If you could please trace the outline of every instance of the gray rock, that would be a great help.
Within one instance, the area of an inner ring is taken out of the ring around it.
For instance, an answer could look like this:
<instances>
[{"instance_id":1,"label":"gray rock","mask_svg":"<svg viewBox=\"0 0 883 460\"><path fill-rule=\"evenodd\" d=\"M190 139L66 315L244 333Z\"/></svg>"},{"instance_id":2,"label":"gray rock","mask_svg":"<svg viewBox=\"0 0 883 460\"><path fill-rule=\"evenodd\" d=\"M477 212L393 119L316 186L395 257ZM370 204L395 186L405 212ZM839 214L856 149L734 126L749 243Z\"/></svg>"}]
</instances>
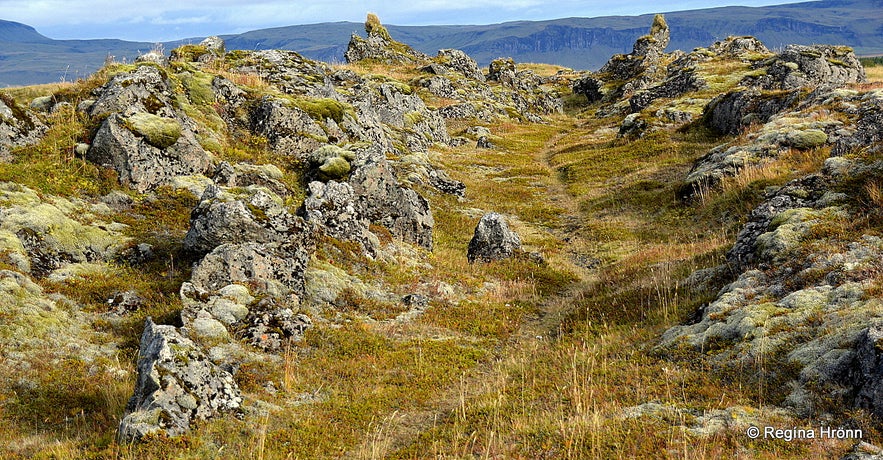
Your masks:
<instances>
[{"instance_id":1,"label":"gray rock","mask_svg":"<svg viewBox=\"0 0 883 460\"><path fill-rule=\"evenodd\" d=\"M149 434L163 434L174 437L188 433L192 422L210 419L224 413L237 412L241 409L242 397L239 388L231 375L215 366L191 340L183 336L172 326L157 325L148 317L141 339L138 364L138 377L135 390L126 408L126 412L119 426L118 439L123 442L137 441Z\"/></svg>"},{"instance_id":2,"label":"gray rock","mask_svg":"<svg viewBox=\"0 0 883 460\"><path fill-rule=\"evenodd\" d=\"M295 312L289 308L278 308L271 302L264 302L252 310L245 322L248 326L243 330L243 335L247 342L266 351L277 352L283 351L289 340L297 341L301 339L304 332L312 326L312 320L304 314Z\"/></svg>"},{"instance_id":3,"label":"gray rock","mask_svg":"<svg viewBox=\"0 0 883 460\"><path fill-rule=\"evenodd\" d=\"M485 81L485 78L476 62L463 51L455 49L443 49L438 51L437 60L468 78L479 81Z\"/></svg>"},{"instance_id":4,"label":"gray rock","mask_svg":"<svg viewBox=\"0 0 883 460\"><path fill-rule=\"evenodd\" d=\"M309 260L309 255L312 248L285 243L267 243L246 242L242 243L225 243L216 247L195 265L190 282L199 289L208 292L213 292L233 283L242 283L251 286L254 292L277 297L292 296L300 297L304 291L303 272Z\"/></svg>"},{"instance_id":5,"label":"gray rock","mask_svg":"<svg viewBox=\"0 0 883 460\"><path fill-rule=\"evenodd\" d=\"M89 111L90 115L99 117L114 113L119 113L126 116L139 112L144 112L170 118L176 117L172 102L172 92L162 72L158 68L148 65L142 65L132 72L119 74L113 77L110 81L96 92L100 95Z\"/></svg>"},{"instance_id":6,"label":"gray rock","mask_svg":"<svg viewBox=\"0 0 883 460\"><path fill-rule=\"evenodd\" d=\"M151 63L159 65L164 67L168 66L169 62L167 56L160 50L152 50L144 54L140 54L135 60L136 63Z\"/></svg>"},{"instance_id":7,"label":"gray rock","mask_svg":"<svg viewBox=\"0 0 883 460\"><path fill-rule=\"evenodd\" d=\"M227 187L243 187L254 186L263 187L278 195L282 196L289 195L291 191L279 180L283 178L283 173L279 168L272 164L262 165L255 165L243 163L231 164L225 161L221 161L215 168L212 179L216 185Z\"/></svg>"},{"instance_id":8,"label":"gray rock","mask_svg":"<svg viewBox=\"0 0 883 460\"><path fill-rule=\"evenodd\" d=\"M307 221L317 224L327 235L342 240L354 241L360 243L368 254L374 255L378 248L377 238L371 234L368 229L370 222L360 213L356 195L350 183L340 183L331 181L327 183L315 181L308 185L309 194L304 202L304 214Z\"/></svg>"},{"instance_id":9,"label":"gray rock","mask_svg":"<svg viewBox=\"0 0 883 460\"><path fill-rule=\"evenodd\" d=\"M836 142L832 151L832 156L841 156L860 148L867 149L868 154L878 153L883 147L883 92L878 90L863 96L858 111L858 119L851 134L843 137Z\"/></svg>"},{"instance_id":10,"label":"gray rock","mask_svg":"<svg viewBox=\"0 0 883 460\"><path fill-rule=\"evenodd\" d=\"M515 61L511 58L499 58L492 61L489 65L487 80L496 81L506 86L512 87L516 86L516 66Z\"/></svg>"},{"instance_id":11,"label":"gray rock","mask_svg":"<svg viewBox=\"0 0 883 460\"><path fill-rule=\"evenodd\" d=\"M850 83L858 83L866 81L865 71L851 48L843 46L819 45L788 45L783 51L770 60L762 62L758 65L766 69L765 73L756 77L747 77L742 84L768 89L778 89L789 90L801 88L830 87L838 87Z\"/></svg>"},{"instance_id":12,"label":"gray rock","mask_svg":"<svg viewBox=\"0 0 883 460\"><path fill-rule=\"evenodd\" d=\"M320 147L328 140L325 132L318 123L305 112L297 107L291 106L284 100L265 96L251 114L251 128L254 132L266 136L272 148L277 152L303 159L309 153Z\"/></svg>"},{"instance_id":13,"label":"gray rock","mask_svg":"<svg viewBox=\"0 0 883 460\"><path fill-rule=\"evenodd\" d=\"M200 202L191 213L191 226L184 240L184 246L187 250L204 254L223 244L233 244L250 242L259 243L285 243L297 246L310 246L312 231L302 219L289 213L284 206L281 198L264 188L255 186L227 189L215 186L209 186L201 198Z\"/></svg>"},{"instance_id":14,"label":"gray rock","mask_svg":"<svg viewBox=\"0 0 883 460\"><path fill-rule=\"evenodd\" d=\"M31 144L35 142L46 132L46 126L41 123L39 119L20 107L12 98L0 93L0 161L10 161L10 148Z\"/></svg>"},{"instance_id":15,"label":"gray rock","mask_svg":"<svg viewBox=\"0 0 883 460\"><path fill-rule=\"evenodd\" d=\"M121 182L140 192L146 191L168 183L175 177L205 173L211 167L212 158L201 146L191 131L182 128L178 119L155 116L142 112L137 112L126 118L117 113L109 116L101 125L86 155L86 159L103 167L111 168L117 171ZM134 120L145 120L143 126L135 124Z\"/></svg>"},{"instance_id":16,"label":"gray rock","mask_svg":"<svg viewBox=\"0 0 883 460\"><path fill-rule=\"evenodd\" d=\"M432 249L432 231L435 223L428 202L414 190L403 187L395 177L388 163L383 159L371 160L357 165L348 182L352 188L357 198L357 213L372 222L386 227L394 235L408 242L422 246L427 249Z\"/></svg>"},{"instance_id":17,"label":"gray rock","mask_svg":"<svg viewBox=\"0 0 883 460\"><path fill-rule=\"evenodd\" d=\"M46 113L50 113L55 103L54 97L50 95L51 96L41 96L33 99L30 103L29 107L34 110Z\"/></svg>"},{"instance_id":18,"label":"gray rock","mask_svg":"<svg viewBox=\"0 0 883 460\"><path fill-rule=\"evenodd\" d=\"M429 183L438 190L442 192L464 198L466 186L461 182L450 178L445 171L436 169L434 169L428 172L429 179Z\"/></svg>"},{"instance_id":19,"label":"gray rock","mask_svg":"<svg viewBox=\"0 0 883 460\"><path fill-rule=\"evenodd\" d=\"M369 14L365 24L367 35L366 40L353 33L344 56L348 63L356 62L369 59L389 64L410 64L422 61L428 60L428 56L414 50L410 46L394 41L390 36L386 28L382 26L375 15Z\"/></svg>"},{"instance_id":20,"label":"gray rock","mask_svg":"<svg viewBox=\"0 0 883 460\"><path fill-rule=\"evenodd\" d=\"M717 96L704 108L703 122L723 134L739 134L744 128L753 123L765 123L776 114L797 104L800 94L799 90L783 92L767 92L754 89L750 90L739 90Z\"/></svg>"},{"instance_id":21,"label":"gray rock","mask_svg":"<svg viewBox=\"0 0 883 460\"><path fill-rule=\"evenodd\" d=\"M468 260L471 264L476 261L487 262L505 259L513 256L521 247L521 241L517 234L510 230L503 216L497 213L492 212L484 215L480 220L469 243L467 255Z\"/></svg>"},{"instance_id":22,"label":"gray rock","mask_svg":"<svg viewBox=\"0 0 883 460\"><path fill-rule=\"evenodd\" d=\"M217 36L209 36L201 41L198 45L204 47L210 52L214 53L218 55L223 55L225 51L225 44L224 40Z\"/></svg>"}]
</instances>

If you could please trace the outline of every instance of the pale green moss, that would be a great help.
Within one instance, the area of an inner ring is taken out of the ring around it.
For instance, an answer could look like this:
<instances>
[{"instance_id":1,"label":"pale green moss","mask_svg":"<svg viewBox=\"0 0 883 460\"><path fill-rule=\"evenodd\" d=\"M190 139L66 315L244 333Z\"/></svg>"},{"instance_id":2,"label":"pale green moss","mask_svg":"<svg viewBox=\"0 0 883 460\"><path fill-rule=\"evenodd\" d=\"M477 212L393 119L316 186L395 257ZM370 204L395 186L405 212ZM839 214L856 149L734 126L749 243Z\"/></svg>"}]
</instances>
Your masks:
<instances>
[{"instance_id":1,"label":"pale green moss","mask_svg":"<svg viewBox=\"0 0 883 460\"><path fill-rule=\"evenodd\" d=\"M176 120L142 112L129 116L126 121L127 127L132 131L142 136L150 144L158 148L163 149L171 146L179 139L182 134L182 129L180 123Z\"/></svg>"},{"instance_id":2,"label":"pale green moss","mask_svg":"<svg viewBox=\"0 0 883 460\"><path fill-rule=\"evenodd\" d=\"M823 131L816 129L808 129L810 130L796 131L789 132L786 137L789 144L798 149L808 149L822 146L827 142L828 138L827 134Z\"/></svg>"},{"instance_id":3,"label":"pale green moss","mask_svg":"<svg viewBox=\"0 0 883 460\"><path fill-rule=\"evenodd\" d=\"M341 157L330 157L318 169L326 176L331 179L343 179L349 174L351 167L348 161Z\"/></svg>"}]
</instances>

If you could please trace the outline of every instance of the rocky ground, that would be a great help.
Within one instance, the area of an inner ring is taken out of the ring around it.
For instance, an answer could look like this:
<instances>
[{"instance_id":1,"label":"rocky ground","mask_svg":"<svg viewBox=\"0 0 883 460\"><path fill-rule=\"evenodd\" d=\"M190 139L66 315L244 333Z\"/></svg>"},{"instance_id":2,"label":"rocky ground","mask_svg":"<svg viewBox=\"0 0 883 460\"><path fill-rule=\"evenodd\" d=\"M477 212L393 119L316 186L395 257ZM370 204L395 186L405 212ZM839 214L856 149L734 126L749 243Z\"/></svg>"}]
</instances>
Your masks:
<instances>
[{"instance_id":1,"label":"rocky ground","mask_svg":"<svg viewBox=\"0 0 883 460\"><path fill-rule=\"evenodd\" d=\"M838 45L791 46L774 53L752 37L733 37L690 52L666 53L669 25L658 15L630 54L614 56L598 73L586 73L497 59L485 70L459 49L426 56L393 39L375 16L368 15L365 38L352 36L345 65L330 66L287 51L226 52L220 38L142 57L133 65L114 64L78 83L0 92L0 434L4 456L80 458L395 458L826 457L873 458L883 412L879 358L883 183L879 157L883 100L879 73L864 70L850 49ZM744 432L750 426L862 431L861 439L751 439Z\"/></svg>"}]
</instances>

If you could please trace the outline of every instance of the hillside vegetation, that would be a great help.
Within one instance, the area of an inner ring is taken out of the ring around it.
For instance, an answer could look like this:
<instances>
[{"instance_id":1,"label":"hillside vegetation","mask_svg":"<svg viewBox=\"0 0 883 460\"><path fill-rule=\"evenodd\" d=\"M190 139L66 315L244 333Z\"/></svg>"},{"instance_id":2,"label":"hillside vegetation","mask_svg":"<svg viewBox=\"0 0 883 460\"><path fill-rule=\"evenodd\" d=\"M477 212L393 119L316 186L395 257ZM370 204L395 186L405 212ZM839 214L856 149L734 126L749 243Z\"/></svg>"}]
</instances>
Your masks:
<instances>
[{"instance_id":1,"label":"hillside vegetation","mask_svg":"<svg viewBox=\"0 0 883 460\"><path fill-rule=\"evenodd\" d=\"M562 67L497 59L483 69L463 51L447 49L430 56L405 45L372 14L346 50L348 64L328 65L289 51L228 51L217 37L164 54L151 52L133 64L110 63L84 80L0 91L0 451L2 458L564 458L871 458L882 439L881 332L883 77L878 67L863 68L849 47L813 44L772 51L752 37L731 37L688 52L665 53L673 31L659 15L627 54L613 55L597 73L575 73ZM749 437L750 426L813 430L827 425L851 436L792 440Z\"/></svg>"}]
</instances>

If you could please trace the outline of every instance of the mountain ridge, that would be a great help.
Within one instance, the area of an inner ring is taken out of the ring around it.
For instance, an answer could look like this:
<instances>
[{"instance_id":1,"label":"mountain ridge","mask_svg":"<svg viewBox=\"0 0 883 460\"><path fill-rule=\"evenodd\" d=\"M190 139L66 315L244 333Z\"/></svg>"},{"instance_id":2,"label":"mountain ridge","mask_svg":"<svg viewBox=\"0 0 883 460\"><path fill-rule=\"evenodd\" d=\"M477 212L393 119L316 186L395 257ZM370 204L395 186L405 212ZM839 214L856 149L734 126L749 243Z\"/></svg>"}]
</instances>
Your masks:
<instances>
[{"instance_id":1,"label":"mountain ridge","mask_svg":"<svg viewBox=\"0 0 883 460\"><path fill-rule=\"evenodd\" d=\"M588 70L598 69L611 54L626 53L653 15L646 14L637 16L574 17L540 21L514 21L485 25L386 26L393 34L423 53L433 54L439 49L451 48L462 49L484 66L497 57L511 57L520 62L541 62ZM840 43L853 47L859 55L883 54L883 2L875 0L824 0L810 2L762 7L719 7L666 13L674 37L669 49L689 50L732 35L754 35L771 48L781 48L787 44ZM69 77L70 69L75 68L74 77L84 76L99 68L109 56L129 61L154 47L152 43L108 39L96 40L53 40L42 35L31 26L3 20L0 24L0 87L6 86L56 82ZM351 22L332 22L260 29L238 34L221 34L230 50L284 49L296 51L309 58L333 63L341 62L350 36L362 30L362 24ZM201 41L202 36L162 43L168 49L184 43Z\"/></svg>"}]
</instances>

